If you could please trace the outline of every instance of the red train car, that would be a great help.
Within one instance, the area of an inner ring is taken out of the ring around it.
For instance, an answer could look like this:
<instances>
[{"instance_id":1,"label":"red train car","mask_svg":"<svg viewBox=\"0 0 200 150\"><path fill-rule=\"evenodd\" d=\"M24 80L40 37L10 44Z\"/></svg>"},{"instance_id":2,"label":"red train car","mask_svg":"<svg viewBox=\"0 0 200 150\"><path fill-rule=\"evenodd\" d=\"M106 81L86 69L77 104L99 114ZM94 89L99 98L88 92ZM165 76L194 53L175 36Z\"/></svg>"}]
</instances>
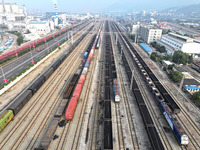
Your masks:
<instances>
[{"instance_id":1,"label":"red train car","mask_svg":"<svg viewBox=\"0 0 200 150\"><path fill-rule=\"evenodd\" d=\"M74 112L76 108L78 98L76 97L72 97L66 111L65 116L66 120L71 120L73 118Z\"/></svg>"},{"instance_id":2,"label":"red train car","mask_svg":"<svg viewBox=\"0 0 200 150\"><path fill-rule=\"evenodd\" d=\"M82 84L77 84L77 85L73 93L73 97L78 97L79 98L82 88Z\"/></svg>"}]
</instances>

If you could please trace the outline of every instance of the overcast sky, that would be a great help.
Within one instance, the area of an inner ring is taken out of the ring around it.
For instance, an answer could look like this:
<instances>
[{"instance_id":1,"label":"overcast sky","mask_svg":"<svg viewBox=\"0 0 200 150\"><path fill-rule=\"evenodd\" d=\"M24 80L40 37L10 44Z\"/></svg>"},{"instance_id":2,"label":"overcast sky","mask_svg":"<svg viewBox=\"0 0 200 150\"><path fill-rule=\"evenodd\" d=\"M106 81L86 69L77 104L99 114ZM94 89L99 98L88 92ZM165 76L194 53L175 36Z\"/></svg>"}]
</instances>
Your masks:
<instances>
[{"instance_id":1,"label":"overcast sky","mask_svg":"<svg viewBox=\"0 0 200 150\"><path fill-rule=\"evenodd\" d=\"M162 10L170 7L187 5L200 3L200 0L57 0L58 3L58 11L71 12L79 12L83 11L94 12L100 12L111 9L115 8L118 9L127 9L129 8L137 10L148 10L146 11L153 10ZM25 4L27 9L29 10L33 10L37 11L42 10L43 12L50 11L54 11L54 3L56 0L3 0L6 2L16 2L21 8L23 4Z\"/></svg>"}]
</instances>

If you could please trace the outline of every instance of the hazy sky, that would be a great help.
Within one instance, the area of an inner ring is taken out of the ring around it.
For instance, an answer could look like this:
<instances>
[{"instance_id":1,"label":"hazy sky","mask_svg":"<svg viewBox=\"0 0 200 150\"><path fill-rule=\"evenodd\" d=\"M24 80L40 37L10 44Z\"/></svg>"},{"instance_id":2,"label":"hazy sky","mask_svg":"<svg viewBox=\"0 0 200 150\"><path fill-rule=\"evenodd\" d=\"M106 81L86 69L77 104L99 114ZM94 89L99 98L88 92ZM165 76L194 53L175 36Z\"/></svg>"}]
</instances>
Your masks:
<instances>
[{"instance_id":1,"label":"hazy sky","mask_svg":"<svg viewBox=\"0 0 200 150\"><path fill-rule=\"evenodd\" d=\"M89 11L90 12L101 12L107 10L114 9L112 8L121 9L126 9L145 10L161 10L167 8L176 6L180 6L200 3L200 0L57 0L58 4L58 11L73 12ZM50 11L54 11L54 3L52 3L56 0L3 0L6 2L16 2L21 8L23 4L25 4L28 10L32 10L39 11L37 10Z\"/></svg>"}]
</instances>

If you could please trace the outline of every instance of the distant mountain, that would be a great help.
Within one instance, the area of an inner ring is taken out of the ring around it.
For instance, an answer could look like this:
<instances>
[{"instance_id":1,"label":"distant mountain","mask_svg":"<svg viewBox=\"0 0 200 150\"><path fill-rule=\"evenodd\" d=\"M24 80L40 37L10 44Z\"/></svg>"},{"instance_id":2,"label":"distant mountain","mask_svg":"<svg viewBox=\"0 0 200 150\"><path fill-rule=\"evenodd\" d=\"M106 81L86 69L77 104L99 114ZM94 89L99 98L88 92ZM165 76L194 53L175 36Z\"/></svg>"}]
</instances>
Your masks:
<instances>
[{"instance_id":1,"label":"distant mountain","mask_svg":"<svg viewBox=\"0 0 200 150\"><path fill-rule=\"evenodd\" d=\"M195 17L200 17L200 4L196 4L192 5L179 7L174 7L166 9L160 12L172 12L180 14L185 14L183 15L193 17L197 16Z\"/></svg>"}]
</instances>

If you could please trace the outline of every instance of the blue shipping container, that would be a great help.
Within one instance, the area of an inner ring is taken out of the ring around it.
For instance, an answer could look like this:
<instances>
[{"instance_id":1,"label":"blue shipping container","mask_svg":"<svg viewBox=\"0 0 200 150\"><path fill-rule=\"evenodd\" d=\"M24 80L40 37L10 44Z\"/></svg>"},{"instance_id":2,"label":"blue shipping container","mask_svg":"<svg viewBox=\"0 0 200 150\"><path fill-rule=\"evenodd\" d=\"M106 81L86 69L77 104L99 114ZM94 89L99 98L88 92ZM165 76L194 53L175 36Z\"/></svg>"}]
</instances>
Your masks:
<instances>
[{"instance_id":1,"label":"blue shipping container","mask_svg":"<svg viewBox=\"0 0 200 150\"><path fill-rule=\"evenodd\" d=\"M89 65L89 61L88 60L85 64L85 68L86 66L88 69Z\"/></svg>"},{"instance_id":2,"label":"blue shipping container","mask_svg":"<svg viewBox=\"0 0 200 150\"><path fill-rule=\"evenodd\" d=\"M86 59L88 55L88 52L85 52L83 57L85 58L83 59Z\"/></svg>"}]
</instances>

